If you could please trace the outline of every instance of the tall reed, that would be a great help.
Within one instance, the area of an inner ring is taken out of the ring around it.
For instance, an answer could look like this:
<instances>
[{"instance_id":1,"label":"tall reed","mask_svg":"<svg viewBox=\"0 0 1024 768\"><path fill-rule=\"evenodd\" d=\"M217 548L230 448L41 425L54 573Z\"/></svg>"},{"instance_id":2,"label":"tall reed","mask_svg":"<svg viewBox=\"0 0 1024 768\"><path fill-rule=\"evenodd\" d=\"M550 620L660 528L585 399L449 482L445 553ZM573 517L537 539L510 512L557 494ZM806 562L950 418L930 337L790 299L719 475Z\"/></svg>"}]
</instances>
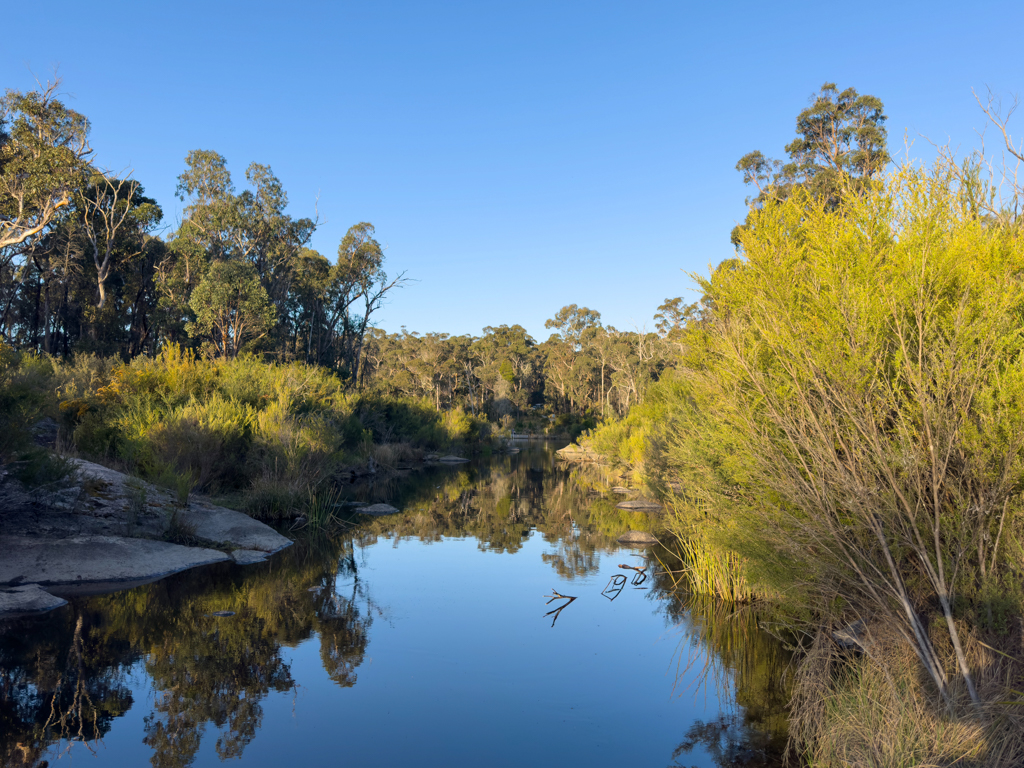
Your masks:
<instances>
[{"instance_id":1,"label":"tall reed","mask_svg":"<svg viewBox=\"0 0 1024 768\"><path fill-rule=\"evenodd\" d=\"M339 522L338 512L341 506L343 495L339 488L332 483L317 489L310 489L306 509L307 528L315 531L325 529Z\"/></svg>"},{"instance_id":2,"label":"tall reed","mask_svg":"<svg viewBox=\"0 0 1024 768\"><path fill-rule=\"evenodd\" d=\"M683 576L691 591L697 594L711 595L730 602L745 602L763 596L757 588L749 582L745 574L742 558L734 552L718 548L705 534L698 532L687 537L676 539L680 556L684 564Z\"/></svg>"}]
</instances>

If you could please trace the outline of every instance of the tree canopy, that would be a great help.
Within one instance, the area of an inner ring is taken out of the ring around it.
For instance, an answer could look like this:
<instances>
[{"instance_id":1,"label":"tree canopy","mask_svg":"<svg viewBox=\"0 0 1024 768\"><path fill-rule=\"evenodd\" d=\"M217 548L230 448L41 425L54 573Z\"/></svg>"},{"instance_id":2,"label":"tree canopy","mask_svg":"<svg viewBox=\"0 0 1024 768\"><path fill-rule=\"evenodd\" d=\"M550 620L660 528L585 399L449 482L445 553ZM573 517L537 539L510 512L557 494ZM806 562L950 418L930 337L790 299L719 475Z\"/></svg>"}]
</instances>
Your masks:
<instances>
[{"instance_id":1,"label":"tree canopy","mask_svg":"<svg viewBox=\"0 0 1024 768\"><path fill-rule=\"evenodd\" d=\"M822 200L829 209L836 208L847 194L863 192L891 160L887 147L886 117L881 99L870 95L861 95L852 87L840 91L834 83L826 82L796 119L796 136L785 148L788 161L772 160L758 150L743 156L735 166L748 186L753 186L757 193L747 200L754 208L786 199L798 188L806 190L812 198ZM732 233L732 244L740 246L739 226Z\"/></svg>"}]
</instances>

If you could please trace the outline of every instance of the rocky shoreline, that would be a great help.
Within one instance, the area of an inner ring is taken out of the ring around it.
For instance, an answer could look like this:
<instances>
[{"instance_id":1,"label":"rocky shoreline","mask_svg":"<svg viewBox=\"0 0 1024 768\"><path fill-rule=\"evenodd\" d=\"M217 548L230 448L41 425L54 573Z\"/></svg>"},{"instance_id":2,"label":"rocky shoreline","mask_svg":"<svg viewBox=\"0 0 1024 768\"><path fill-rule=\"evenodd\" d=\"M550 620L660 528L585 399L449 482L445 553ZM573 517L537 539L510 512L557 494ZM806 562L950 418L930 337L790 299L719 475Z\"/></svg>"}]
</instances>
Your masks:
<instances>
[{"instance_id":1,"label":"rocky shoreline","mask_svg":"<svg viewBox=\"0 0 1024 768\"><path fill-rule=\"evenodd\" d=\"M240 512L218 506L199 496L181 500L175 493L101 465L76 459L74 481L47 488L29 490L7 476L0 476L0 614L0 619L52 610L65 604L64 596L111 591L154 581L176 572L216 562L256 563L291 545L292 541L268 526ZM173 543L167 539L187 540L189 544Z\"/></svg>"}]
</instances>

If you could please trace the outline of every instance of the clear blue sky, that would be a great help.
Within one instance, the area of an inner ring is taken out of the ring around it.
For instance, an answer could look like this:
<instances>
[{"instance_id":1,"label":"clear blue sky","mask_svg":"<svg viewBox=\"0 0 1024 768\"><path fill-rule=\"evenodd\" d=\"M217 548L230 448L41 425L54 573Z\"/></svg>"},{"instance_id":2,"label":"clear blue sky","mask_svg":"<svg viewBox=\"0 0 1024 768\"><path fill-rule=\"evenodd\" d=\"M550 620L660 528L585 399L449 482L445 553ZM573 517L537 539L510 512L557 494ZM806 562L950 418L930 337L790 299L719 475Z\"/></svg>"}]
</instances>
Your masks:
<instances>
[{"instance_id":1,"label":"clear blue sky","mask_svg":"<svg viewBox=\"0 0 1024 768\"><path fill-rule=\"evenodd\" d=\"M58 65L71 106L91 118L98 163L117 170L128 166L165 209L165 223L174 228L182 210L172 191L189 149L213 149L226 156L239 187L251 160L269 164L286 185L294 216L311 215L317 194L323 224L311 244L333 260L344 230L358 221L372 221L387 250L388 271L405 271L418 281L398 294L379 316L382 328L479 334L484 325L521 323L540 341L548 336L542 323L568 302L589 306L618 328L647 325L660 302L692 288L683 270L702 272L730 255L729 231L745 214L745 189L733 165L753 148L778 157L793 134L796 115L825 80L882 98L894 151L908 133L920 158L933 156L922 136L972 149L984 122L970 89L1010 94L1024 90L1020 43L1024 2L872 3L492 2L207 2L15 4L5 7L0 66L3 87L25 90ZM1024 112L1016 129L1024 136Z\"/></svg>"}]
</instances>

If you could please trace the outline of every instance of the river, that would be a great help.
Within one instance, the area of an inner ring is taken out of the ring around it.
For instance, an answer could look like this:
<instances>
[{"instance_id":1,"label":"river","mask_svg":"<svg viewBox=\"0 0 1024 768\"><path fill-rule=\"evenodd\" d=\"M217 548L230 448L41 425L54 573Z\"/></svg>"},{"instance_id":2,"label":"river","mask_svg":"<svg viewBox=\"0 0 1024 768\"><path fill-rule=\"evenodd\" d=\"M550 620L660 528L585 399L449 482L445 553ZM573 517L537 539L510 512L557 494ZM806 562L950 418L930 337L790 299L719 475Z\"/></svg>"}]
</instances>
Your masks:
<instances>
[{"instance_id":1,"label":"river","mask_svg":"<svg viewBox=\"0 0 1024 768\"><path fill-rule=\"evenodd\" d=\"M759 629L758 609L693 598L680 591L661 565L675 562L664 548L629 547L614 540L629 527L657 529L657 519L615 508L616 496L596 494L555 461L549 444L524 442L522 452L414 473L412 477L358 490L370 500L388 500L403 513L385 518L351 517L331 536L304 537L265 564L208 566L123 592L75 599L54 613L0 623L0 757L9 765L141 766L288 765L391 766L776 766L785 742L788 656L780 643Z\"/></svg>"}]
</instances>

